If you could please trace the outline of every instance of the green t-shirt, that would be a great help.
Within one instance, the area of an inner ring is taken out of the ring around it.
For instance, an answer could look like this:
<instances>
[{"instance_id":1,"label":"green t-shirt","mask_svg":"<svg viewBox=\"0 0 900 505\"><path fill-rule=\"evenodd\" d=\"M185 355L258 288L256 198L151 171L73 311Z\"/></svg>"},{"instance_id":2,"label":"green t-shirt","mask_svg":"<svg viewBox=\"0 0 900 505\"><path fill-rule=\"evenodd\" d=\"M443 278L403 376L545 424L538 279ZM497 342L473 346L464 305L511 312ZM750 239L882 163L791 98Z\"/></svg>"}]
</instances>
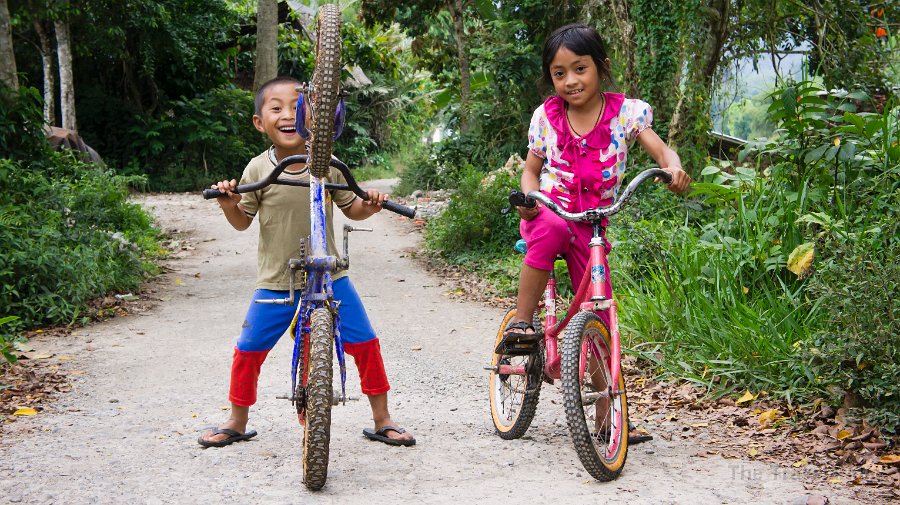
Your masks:
<instances>
[{"instance_id":1,"label":"green t-shirt","mask_svg":"<svg viewBox=\"0 0 900 505\"><path fill-rule=\"evenodd\" d=\"M273 184L261 190L243 194L240 204L246 215L252 219L258 215L259 227L258 266L256 288L261 289L288 290L290 273L287 260L300 257L300 239L309 236L311 227L310 210L310 191L308 187L279 185ZM338 255L334 237L332 202L342 209L350 206L357 197L353 192L342 190L325 190L325 197L327 250L329 255ZM240 184L256 182L268 176L275 168L267 150L249 162L242 175ZM309 172L305 167L301 170L290 171L299 164L285 169L280 178L286 180L309 181ZM339 170L332 167L326 181L337 184L347 184ZM340 271L333 274L334 279L344 276L346 272Z\"/></svg>"}]
</instances>

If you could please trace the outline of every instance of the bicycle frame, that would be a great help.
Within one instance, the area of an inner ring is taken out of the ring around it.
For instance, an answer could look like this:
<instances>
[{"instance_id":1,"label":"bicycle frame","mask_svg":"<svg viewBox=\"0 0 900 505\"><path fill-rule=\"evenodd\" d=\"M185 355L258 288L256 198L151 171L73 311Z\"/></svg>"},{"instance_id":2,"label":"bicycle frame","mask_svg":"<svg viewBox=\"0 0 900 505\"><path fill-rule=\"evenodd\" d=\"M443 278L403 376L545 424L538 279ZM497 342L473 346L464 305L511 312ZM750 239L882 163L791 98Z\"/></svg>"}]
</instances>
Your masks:
<instances>
[{"instance_id":1,"label":"bicycle frame","mask_svg":"<svg viewBox=\"0 0 900 505\"><path fill-rule=\"evenodd\" d=\"M611 360L610 367L611 375L610 388L619 383L621 372L621 347L617 316L617 304L608 290L605 282L609 274L605 267L607 257L603 239L604 219L619 212L630 199L641 183L652 177L660 178L667 183L671 182L671 175L660 169L648 169L637 175L628 185L614 204L608 207L592 209L576 214L562 210L556 202L538 191L531 191L527 196L540 202L550 210L566 220L573 221L590 222L593 229L592 239L589 243L590 257L575 295L562 321L558 321L556 313L556 279L552 272L546 288L543 302L546 312L544 323L544 331L545 357L544 374L551 379L560 379L561 373L560 365L559 336L574 316L581 311L590 311L600 316L607 312L611 344ZM497 373L522 375L526 374L525 368L501 364ZM595 356L600 354L598 349L592 349ZM579 367L586 367L587 363L581 363Z\"/></svg>"},{"instance_id":2,"label":"bicycle frame","mask_svg":"<svg viewBox=\"0 0 900 505\"><path fill-rule=\"evenodd\" d=\"M562 321L558 321L556 313L556 278L552 273L545 292L544 301L546 312L544 323L546 359L544 373L552 379L559 379L561 357L558 345L558 338L574 315L581 311L591 311L599 316L604 312L608 313L612 350L611 376L612 384L617 384L619 380L621 351L616 312L617 305L606 285L608 273L605 268L606 260L606 250L603 243L602 235L603 227L595 223L593 237L589 244L590 250L590 259L574 297Z\"/></svg>"},{"instance_id":3,"label":"bicycle frame","mask_svg":"<svg viewBox=\"0 0 900 505\"><path fill-rule=\"evenodd\" d=\"M308 155L291 155L278 162L272 160L276 167L265 179L252 183L238 186L233 192L238 194L260 190L272 184L310 187L311 233L309 243L301 242L301 258L293 258L288 262L291 272L288 298L256 301L262 303L294 305L296 270L305 270L305 276L300 297L300 316L294 333L295 340L292 361L292 386L290 399L293 403L303 399L296 397L297 370L306 350L302 345L306 340L303 334L309 331L307 322L312 311L318 308L327 308L334 316L335 347L341 371L341 400L346 401L346 371L343 347L340 337L340 323L332 285L332 271L349 266L348 251L348 232L361 229L344 226L344 258L327 255L327 228L325 206L325 190L349 190L365 200L369 196L359 187L347 166L335 158L331 158L330 165L338 169L347 181L347 185L328 183L310 174L310 182L278 179L286 167L295 164L307 164ZM384 205L385 209L410 218L415 216L415 210L388 200ZM202 191L203 198L210 199L223 195L213 188Z\"/></svg>"}]
</instances>

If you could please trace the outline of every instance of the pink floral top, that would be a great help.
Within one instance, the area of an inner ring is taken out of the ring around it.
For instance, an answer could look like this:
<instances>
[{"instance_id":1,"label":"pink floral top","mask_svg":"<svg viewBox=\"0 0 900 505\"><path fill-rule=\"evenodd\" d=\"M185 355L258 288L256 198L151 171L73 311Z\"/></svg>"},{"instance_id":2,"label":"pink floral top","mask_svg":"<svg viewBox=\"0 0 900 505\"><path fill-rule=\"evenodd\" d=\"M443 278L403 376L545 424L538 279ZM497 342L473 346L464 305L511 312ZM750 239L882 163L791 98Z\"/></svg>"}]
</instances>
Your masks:
<instances>
[{"instance_id":1,"label":"pink floral top","mask_svg":"<svg viewBox=\"0 0 900 505\"><path fill-rule=\"evenodd\" d=\"M529 150L544 161L540 176L540 190L549 196L570 212L579 212L589 209L612 204L620 186L621 176L625 170L628 150L638 135L652 124L652 109L646 102L615 93L604 93L606 100L605 108L596 127L582 137L575 137L570 131L566 117L563 98L556 96L551 97L535 110L529 128Z\"/></svg>"}]
</instances>

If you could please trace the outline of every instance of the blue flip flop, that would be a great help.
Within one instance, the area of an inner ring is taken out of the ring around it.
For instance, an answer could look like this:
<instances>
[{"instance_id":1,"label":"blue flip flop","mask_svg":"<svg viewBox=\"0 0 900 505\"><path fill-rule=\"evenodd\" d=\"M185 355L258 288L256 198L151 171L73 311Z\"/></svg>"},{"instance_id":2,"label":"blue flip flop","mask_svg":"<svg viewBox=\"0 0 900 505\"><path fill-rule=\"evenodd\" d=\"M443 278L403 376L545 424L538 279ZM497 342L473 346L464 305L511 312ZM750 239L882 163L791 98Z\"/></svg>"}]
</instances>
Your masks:
<instances>
[{"instance_id":1,"label":"blue flip flop","mask_svg":"<svg viewBox=\"0 0 900 505\"><path fill-rule=\"evenodd\" d=\"M202 434L198 439L199 444L204 447L223 447L231 444L235 442L247 440L257 435L257 431L250 431L243 433L238 432L234 430L222 428L217 428L209 435L225 434L229 436L227 439L216 442L213 442L208 440L204 440Z\"/></svg>"},{"instance_id":2,"label":"blue flip flop","mask_svg":"<svg viewBox=\"0 0 900 505\"><path fill-rule=\"evenodd\" d=\"M407 440L398 440L390 438L385 434L389 431L394 431L400 434L406 433L405 429L401 427L385 426L376 431L370 428L366 428L362 431L364 435L371 440L379 441L389 445L400 446L411 446L416 444L415 439Z\"/></svg>"}]
</instances>

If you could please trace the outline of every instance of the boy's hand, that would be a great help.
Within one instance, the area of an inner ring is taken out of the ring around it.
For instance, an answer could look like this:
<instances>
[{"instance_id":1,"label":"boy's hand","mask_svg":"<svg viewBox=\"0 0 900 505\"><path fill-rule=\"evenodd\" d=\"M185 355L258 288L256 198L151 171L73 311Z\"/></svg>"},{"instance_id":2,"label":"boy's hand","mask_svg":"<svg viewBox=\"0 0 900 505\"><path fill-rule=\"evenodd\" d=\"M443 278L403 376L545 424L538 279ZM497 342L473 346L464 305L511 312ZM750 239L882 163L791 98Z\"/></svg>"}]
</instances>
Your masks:
<instances>
[{"instance_id":1,"label":"boy's hand","mask_svg":"<svg viewBox=\"0 0 900 505\"><path fill-rule=\"evenodd\" d=\"M226 194L216 199L222 208L231 207L235 207L241 200L241 195L233 192L237 185L237 181L233 179L230 181L224 180L212 185L211 188Z\"/></svg>"},{"instance_id":2,"label":"boy's hand","mask_svg":"<svg viewBox=\"0 0 900 505\"><path fill-rule=\"evenodd\" d=\"M364 209L373 214L381 211L385 202L389 200L389 194L382 193L373 189L365 191L368 195L368 200L363 200L362 203Z\"/></svg>"},{"instance_id":3,"label":"boy's hand","mask_svg":"<svg viewBox=\"0 0 900 505\"><path fill-rule=\"evenodd\" d=\"M687 190L692 180L690 176L680 167L674 166L664 168L662 169L672 175L672 182L667 185L667 188L674 193L681 193Z\"/></svg>"}]
</instances>

